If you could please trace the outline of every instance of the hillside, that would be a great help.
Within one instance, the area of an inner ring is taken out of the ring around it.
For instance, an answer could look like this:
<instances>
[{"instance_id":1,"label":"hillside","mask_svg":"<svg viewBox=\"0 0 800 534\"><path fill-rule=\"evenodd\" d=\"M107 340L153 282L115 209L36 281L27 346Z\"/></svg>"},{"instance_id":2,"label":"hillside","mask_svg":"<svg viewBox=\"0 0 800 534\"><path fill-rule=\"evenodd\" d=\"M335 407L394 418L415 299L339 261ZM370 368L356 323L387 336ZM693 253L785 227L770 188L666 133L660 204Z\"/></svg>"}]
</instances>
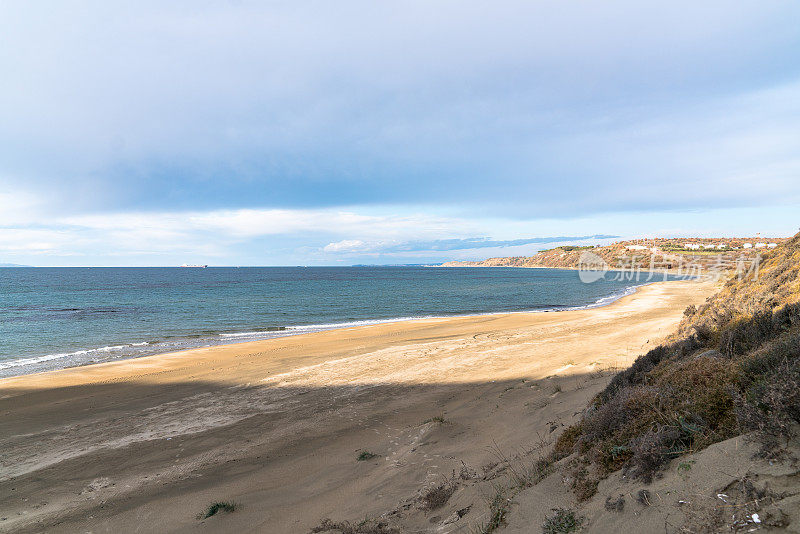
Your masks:
<instances>
[{"instance_id":1,"label":"hillside","mask_svg":"<svg viewBox=\"0 0 800 534\"><path fill-rule=\"evenodd\" d=\"M800 419L800 233L766 256L757 273L731 278L720 291L696 309L690 305L677 332L664 344L639 357L630 368L618 374L587 408L579 420L560 435L549 461L557 462L570 479L577 501L592 501L599 488L620 483L604 482L608 478L648 484L660 478L675 479L670 469L689 471L711 445L716 450L725 449L734 460L732 465L749 466L750 471L715 490L724 497L697 504L701 499L687 495L683 503L696 502L683 531L694 532L750 531L766 527L798 529L797 505L800 492L800 472L796 468ZM769 465L790 475L769 475ZM732 440L740 444L732 449L721 444ZM751 447L742 444L738 436L746 436ZM741 494L734 498L731 488L735 486Z\"/></svg>"},{"instance_id":2,"label":"hillside","mask_svg":"<svg viewBox=\"0 0 800 534\"><path fill-rule=\"evenodd\" d=\"M773 252L765 254L756 272L750 272L743 276L735 276L730 278L722 289L695 312L690 311L681 326L678 335L685 337L696 332L718 331L735 320L773 311L779 307L797 303L800 299L800 247L798 234Z\"/></svg>"},{"instance_id":3,"label":"hillside","mask_svg":"<svg viewBox=\"0 0 800 534\"><path fill-rule=\"evenodd\" d=\"M718 266L731 269L741 257L749 262L759 254L763 254L770 250L769 244L780 245L788 240L784 238L758 238L665 238L616 242L606 246L564 246L541 251L532 256L504 257L491 258L480 261L456 261L444 263L441 267L519 267L542 268L578 268L582 254L588 251L600 257L610 268L659 269L674 271L699 266L703 269Z\"/></svg>"}]
</instances>

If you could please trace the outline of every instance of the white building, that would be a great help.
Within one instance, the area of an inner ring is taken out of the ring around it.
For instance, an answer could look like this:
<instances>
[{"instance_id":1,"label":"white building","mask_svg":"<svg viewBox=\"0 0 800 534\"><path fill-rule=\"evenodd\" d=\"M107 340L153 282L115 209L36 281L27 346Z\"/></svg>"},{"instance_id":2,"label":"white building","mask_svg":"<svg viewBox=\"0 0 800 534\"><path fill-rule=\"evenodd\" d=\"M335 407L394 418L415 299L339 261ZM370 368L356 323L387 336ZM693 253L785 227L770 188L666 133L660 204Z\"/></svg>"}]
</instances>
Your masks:
<instances>
[{"instance_id":1,"label":"white building","mask_svg":"<svg viewBox=\"0 0 800 534\"><path fill-rule=\"evenodd\" d=\"M700 245L696 243L684 243L684 248L692 250L698 250L700 247Z\"/></svg>"},{"instance_id":2,"label":"white building","mask_svg":"<svg viewBox=\"0 0 800 534\"><path fill-rule=\"evenodd\" d=\"M641 245L630 245L626 246L627 251L628 250L646 250L649 248L648 247Z\"/></svg>"},{"instance_id":3,"label":"white building","mask_svg":"<svg viewBox=\"0 0 800 534\"><path fill-rule=\"evenodd\" d=\"M775 248L779 245L776 243L768 243L767 247L770 248Z\"/></svg>"},{"instance_id":4,"label":"white building","mask_svg":"<svg viewBox=\"0 0 800 534\"><path fill-rule=\"evenodd\" d=\"M768 245L766 243L760 242L755 244L755 248L764 248Z\"/></svg>"},{"instance_id":5,"label":"white building","mask_svg":"<svg viewBox=\"0 0 800 534\"><path fill-rule=\"evenodd\" d=\"M746 242L743 244L743 248L745 249L749 249L753 247L752 243Z\"/></svg>"}]
</instances>

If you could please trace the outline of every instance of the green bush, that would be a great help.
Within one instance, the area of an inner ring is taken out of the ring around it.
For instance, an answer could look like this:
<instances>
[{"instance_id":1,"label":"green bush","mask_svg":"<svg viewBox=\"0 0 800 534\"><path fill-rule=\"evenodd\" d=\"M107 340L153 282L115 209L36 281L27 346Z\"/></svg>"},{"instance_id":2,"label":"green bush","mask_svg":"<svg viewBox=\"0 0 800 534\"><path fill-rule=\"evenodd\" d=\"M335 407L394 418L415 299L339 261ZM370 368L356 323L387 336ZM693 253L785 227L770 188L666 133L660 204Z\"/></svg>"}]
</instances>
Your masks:
<instances>
[{"instance_id":1,"label":"green bush","mask_svg":"<svg viewBox=\"0 0 800 534\"><path fill-rule=\"evenodd\" d=\"M200 519L205 519L213 516L220 512L224 512L229 513L234 511L237 507L236 503L230 502L215 502L210 504L204 513L200 514Z\"/></svg>"},{"instance_id":2,"label":"green bush","mask_svg":"<svg viewBox=\"0 0 800 534\"><path fill-rule=\"evenodd\" d=\"M368 451L362 451L357 457L357 461L366 461L377 457L378 455Z\"/></svg>"}]
</instances>

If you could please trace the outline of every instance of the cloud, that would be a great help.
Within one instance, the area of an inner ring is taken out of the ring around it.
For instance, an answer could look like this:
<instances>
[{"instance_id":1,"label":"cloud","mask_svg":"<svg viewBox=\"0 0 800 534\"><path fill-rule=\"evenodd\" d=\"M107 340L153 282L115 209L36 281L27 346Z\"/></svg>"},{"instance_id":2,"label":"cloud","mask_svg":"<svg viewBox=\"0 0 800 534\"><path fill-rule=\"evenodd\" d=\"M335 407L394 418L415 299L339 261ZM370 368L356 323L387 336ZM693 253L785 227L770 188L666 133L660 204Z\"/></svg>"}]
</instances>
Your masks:
<instances>
[{"instance_id":1,"label":"cloud","mask_svg":"<svg viewBox=\"0 0 800 534\"><path fill-rule=\"evenodd\" d=\"M367 243L361 240L354 240L344 240L326 245L323 249L324 252L329 253L339 253L343 252L347 253L360 252L372 252L382 245L381 244L371 243Z\"/></svg>"},{"instance_id":2,"label":"cloud","mask_svg":"<svg viewBox=\"0 0 800 534\"><path fill-rule=\"evenodd\" d=\"M65 252L65 246L71 245L71 239L62 232L40 229L8 229L0 228L0 252L15 254L25 253L34 254L49 254L58 251Z\"/></svg>"},{"instance_id":3,"label":"cloud","mask_svg":"<svg viewBox=\"0 0 800 534\"><path fill-rule=\"evenodd\" d=\"M279 235L315 234L326 235L356 234L366 237L432 236L465 232L471 225L469 221L457 218L439 217L421 214L393 215L374 215L334 209L299 210L279 209L240 209L236 210L215 210L204 212L117 213L75 216L56 219L56 224L78 228L114 232L136 232L154 239L174 239L177 235L195 232L208 232L234 240Z\"/></svg>"},{"instance_id":4,"label":"cloud","mask_svg":"<svg viewBox=\"0 0 800 534\"><path fill-rule=\"evenodd\" d=\"M469 235L496 225L493 221L416 213L398 207L398 212L366 213L362 211L329 209L305 210L242 209L183 212L113 213L59 217L40 213L35 224L0 227L0 251L10 255L93 256L118 257L167 257L181 254L222 259L241 254L241 249L265 246L263 254L276 247L298 251L306 247L311 257L324 262L326 257L364 255L394 257L405 254L417 255L421 253L446 254L455 251L493 249L559 242L594 240L614 237L607 235L494 239ZM314 247L307 244L332 238L327 244ZM518 228L509 228L505 232L520 232Z\"/></svg>"},{"instance_id":5,"label":"cloud","mask_svg":"<svg viewBox=\"0 0 800 534\"><path fill-rule=\"evenodd\" d=\"M40 210L42 206L42 202L38 195L28 191L16 189L11 191L0 191L0 227L7 225L17 225L35 222ZM2 182L2 178L0 178L0 183Z\"/></svg>"},{"instance_id":6,"label":"cloud","mask_svg":"<svg viewBox=\"0 0 800 534\"><path fill-rule=\"evenodd\" d=\"M0 88L0 250L7 254L55 263L66 257L161 264L213 262L271 263L347 261L359 255L438 258L472 254L528 253L538 245L530 236L582 235L594 230L628 235L668 228L762 231L765 225L787 233L800 200L800 103L798 2L690 2L686 0L655 5L629 0L580 5L512 0L488 9L478 1L380 3L349 0L333 3L274 2L168 3L145 0L127 5L54 3L45 10L29 2L0 2L0 72L8 74Z\"/></svg>"},{"instance_id":7,"label":"cloud","mask_svg":"<svg viewBox=\"0 0 800 534\"><path fill-rule=\"evenodd\" d=\"M615 236L605 235L544 237L498 240L485 237L449 237L467 233L477 226L477 222L453 217L437 217L420 214L402 215L373 215L341 210L297 210L244 209L181 213L132 213L89 215L61 218L54 221L55 227L64 227L63 233L116 243L114 248L133 252L171 250L182 247L188 251L213 235L220 254L224 246L269 236L293 236L307 239L312 235L318 238L332 236L349 236L321 247L322 252L332 254L374 253L391 254L407 252L441 252L517 246L535 244L610 238ZM206 243L207 253L216 249ZM434 239L420 240L425 235Z\"/></svg>"},{"instance_id":8,"label":"cloud","mask_svg":"<svg viewBox=\"0 0 800 534\"><path fill-rule=\"evenodd\" d=\"M104 255L152 255L180 253L223 257L239 245L251 244L264 239L283 239L293 243L292 248L301 248L306 241L333 237L356 236L360 239L343 240L338 249L353 248L368 241L371 248L377 239L401 242L420 237L437 238L460 235L473 230L477 223L457 218L408 213L404 215L359 213L354 211L324 209L306 210L240 209L185 212L112 213L59 217L40 214L35 223L0 226L0 250L11 254L38 253L56 255L97 255L99 250ZM337 250L337 245L332 245L328 250Z\"/></svg>"},{"instance_id":9,"label":"cloud","mask_svg":"<svg viewBox=\"0 0 800 534\"><path fill-rule=\"evenodd\" d=\"M607 216L588 216L569 219L505 219L480 216L465 218L444 214L427 214L411 207L396 206L391 210L367 211L362 208L303 210L219 210L186 212L116 213L75 216L61 216L34 203L27 224L0 225L0 262L46 265L179 265L183 263L208 263L214 265L319 265L365 263L419 263L501 256L529 255L537 250L561 244L609 242L616 235L631 237L682 235L751 235L758 231L765 235L787 236L793 233L798 206L776 207L764 213L756 209L671 212L653 212ZM576 232L588 228L601 228L614 234L582 235ZM675 226L676 214L681 225Z\"/></svg>"},{"instance_id":10,"label":"cloud","mask_svg":"<svg viewBox=\"0 0 800 534\"><path fill-rule=\"evenodd\" d=\"M479 2L406 2L402 4L343 1L332 4L277 3L169 4L154 2L77 8L68 2L52 4L46 13L29 3L4 3L0 9L0 71L12 74L0 87L0 183L7 189L29 187L40 195L50 195L54 209L69 214L260 209L315 209L347 206L460 204L468 214L477 209L499 216L571 217L577 213L764 205L798 200L797 155L791 149L798 136L797 67L800 36L794 23L800 13L797 2L704 2L676 2L655 6L629 0L616 0L594 6L511 1L488 10Z\"/></svg>"},{"instance_id":11,"label":"cloud","mask_svg":"<svg viewBox=\"0 0 800 534\"><path fill-rule=\"evenodd\" d=\"M607 239L620 237L619 236L598 234L589 236L569 236L528 238L508 240L495 240L485 237L477 237L458 239L443 239L428 241L408 241L404 242L384 241L367 242L360 240L344 240L326 245L322 250L327 253L377 253L388 254L412 252L438 252L513 247L525 245Z\"/></svg>"}]
</instances>

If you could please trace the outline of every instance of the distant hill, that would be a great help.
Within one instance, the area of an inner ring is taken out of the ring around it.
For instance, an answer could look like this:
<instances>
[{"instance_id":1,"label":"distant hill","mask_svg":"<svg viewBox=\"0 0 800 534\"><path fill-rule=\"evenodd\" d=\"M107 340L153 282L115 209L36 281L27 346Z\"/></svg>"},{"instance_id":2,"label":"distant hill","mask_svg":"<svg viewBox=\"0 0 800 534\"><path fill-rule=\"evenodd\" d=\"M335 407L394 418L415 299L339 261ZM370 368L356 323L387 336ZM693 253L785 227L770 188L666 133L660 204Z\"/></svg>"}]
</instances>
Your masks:
<instances>
[{"instance_id":1,"label":"distant hill","mask_svg":"<svg viewBox=\"0 0 800 534\"><path fill-rule=\"evenodd\" d=\"M404 264L354 264L350 267L423 267L438 266L441 264L421 263L408 263Z\"/></svg>"},{"instance_id":2,"label":"distant hill","mask_svg":"<svg viewBox=\"0 0 800 534\"><path fill-rule=\"evenodd\" d=\"M0 263L0 267L7 267L5 268L12 267L29 267L31 266L18 264L6 263Z\"/></svg>"},{"instance_id":3,"label":"distant hill","mask_svg":"<svg viewBox=\"0 0 800 534\"><path fill-rule=\"evenodd\" d=\"M725 264L729 267L741 257L750 259L759 254L763 254L788 240L787 238L664 238L621 241L605 246L564 246L541 251L530 257L497 257L479 261L455 261L443 263L441 267L518 267L541 268L579 268L582 254L588 251L605 261L611 269L618 268L660 269L674 270L689 263L704 267Z\"/></svg>"}]
</instances>

